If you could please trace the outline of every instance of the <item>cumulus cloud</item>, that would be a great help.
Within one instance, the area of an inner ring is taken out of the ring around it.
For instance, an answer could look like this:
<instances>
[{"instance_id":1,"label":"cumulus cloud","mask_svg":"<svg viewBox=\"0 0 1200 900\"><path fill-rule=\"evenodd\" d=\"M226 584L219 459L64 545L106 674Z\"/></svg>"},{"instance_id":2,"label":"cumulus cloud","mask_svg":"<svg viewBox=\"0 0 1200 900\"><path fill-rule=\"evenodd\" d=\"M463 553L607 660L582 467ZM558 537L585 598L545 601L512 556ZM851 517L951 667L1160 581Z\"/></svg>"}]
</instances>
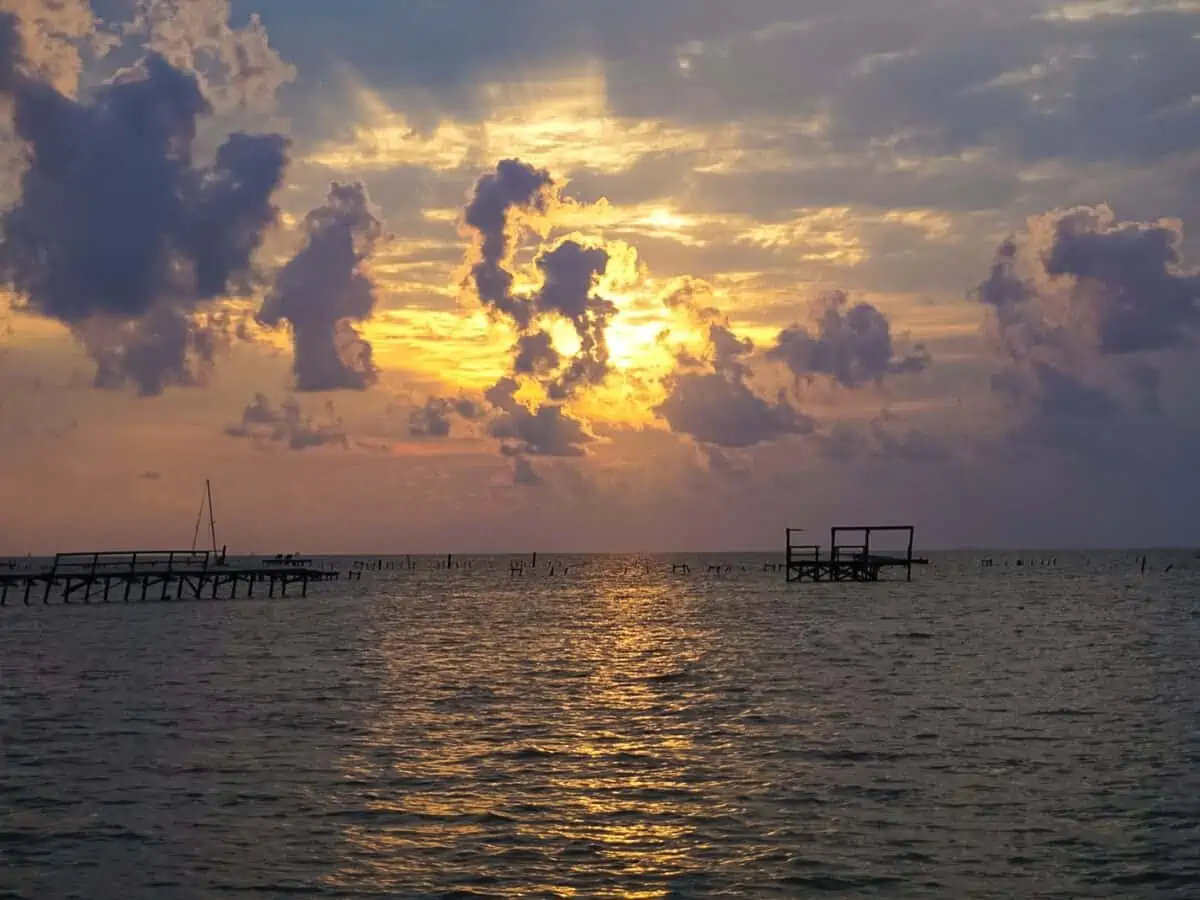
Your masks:
<instances>
[{"instance_id":1,"label":"cumulus cloud","mask_svg":"<svg viewBox=\"0 0 1200 900\"><path fill-rule=\"evenodd\" d=\"M144 394L158 394L166 384L191 384L199 380L194 367L211 361L207 353L213 337L202 316L213 299L243 291L252 274L251 259L278 213L271 199L281 183L287 160L287 140L279 135L234 134L219 148L212 166L196 167L191 158L198 120L212 112L194 77L155 55L148 56L140 73L101 88L87 103L73 100L51 84L26 73L16 17L0 13L0 89L11 99L14 127L28 158L17 202L0 217L0 279L18 295L25 310L63 322L74 330L100 367L97 383L110 388L133 380Z\"/></svg>"},{"instance_id":2,"label":"cumulus cloud","mask_svg":"<svg viewBox=\"0 0 1200 900\"><path fill-rule=\"evenodd\" d=\"M230 27L230 0L137 0L136 15L123 29L126 35L135 35L150 49L178 68L195 72L206 97L218 111L247 110L257 112L271 111L280 88L294 80L297 73L293 66L283 61L271 45L266 30L256 13L243 28Z\"/></svg>"},{"instance_id":3,"label":"cumulus cloud","mask_svg":"<svg viewBox=\"0 0 1200 900\"><path fill-rule=\"evenodd\" d=\"M453 399L438 397L429 397L424 406L413 409L409 416L409 432L411 437L426 438L445 438L452 434L452 419L457 417L465 421L474 421L482 415L482 411L476 402L468 398Z\"/></svg>"},{"instance_id":4,"label":"cumulus cloud","mask_svg":"<svg viewBox=\"0 0 1200 900\"><path fill-rule=\"evenodd\" d=\"M341 422L336 417L332 404L327 404L326 411L329 421L320 423L305 415L298 401L291 397L277 407L265 395L258 393L250 404L245 407L240 423L227 428L225 433L229 436L285 445L290 449L299 451L322 446L347 446L347 437Z\"/></svg>"},{"instance_id":5,"label":"cumulus cloud","mask_svg":"<svg viewBox=\"0 0 1200 900\"><path fill-rule=\"evenodd\" d=\"M607 325L617 309L613 303L595 292L598 281L607 271L610 256L604 248L585 247L575 240L566 240L538 258L537 265L543 276L543 283L535 299L535 306L540 315L556 314L571 322L580 338L580 348L567 367L548 387L548 395L555 400L568 399L579 387L601 385L609 373L609 354L606 335Z\"/></svg>"},{"instance_id":6,"label":"cumulus cloud","mask_svg":"<svg viewBox=\"0 0 1200 900\"><path fill-rule=\"evenodd\" d=\"M594 440L582 422L569 416L561 406L541 405L534 412L520 406L492 422L489 431L492 436L507 442L509 455L528 455L555 457L577 457L585 455L585 445Z\"/></svg>"},{"instance_id":7,"label":"cumulus cloud","mask_svg":"<svg viewBox=\"0 0 1200 900\"><path fill-rule=\"evenodd\" d=\"M655 413L667 421L673 432L689 435L698 441L726 448L743 448L778 440L791 435L809 434L813 428L812 420L795 410L781 394L773 404L756 394L742 381L717 373L682 372L669 379L667 398L654 409Z\"/></svg>"},{"instance_id":8,"label":"cumulus cloud","mask_svg":"<svg viewBox=\"0 0 1200 900\"><path fill-rule=\"evenodd\" d=\"M97 22L88 0L0 0L0 14L6 13L15 16L18 28L4 35L6 41L11 41L15 35L23 49L23 69L35 79L47 83L65 96L75 96L82 69L81 49L94 39Z\"/></svg>"},{"instance_id":9,"label":"cumulus cloud","mask_svg":"<svg viewBox=\"0 0 1200 900\"><path fill-rule=\"evenodd\" d=\"M1032 218L1022 241L1012 236L1001 243L987 278L974 291L975 298L990 310L989 340L1002 366L993 379L994 389L1016 401L1031 404L1044 413L1100 415L1122 408L1121 392L1135 398L1144 409L1156 405L1160 363L1168 352L1190 345L1200 324L1200 274L1186 267L1181 250L1183 236L1181 223L1171 220L1144 222L1120 221L1107 205L1054 211Z\"/></svg>"},{"instance_id":10,"label":"cumulus cloud","mask_svg":"<svg viewBox=\"0 0 1200 900\"><path fill-rule=\"evenodd\" d=\"M498 312L508 316L523 330L531 321L533 313L529 299L513 296L514 275L507 267L520 233L523 216L546 213L553 201L554 183L548 172L514 159L501 160L494 171L482 177L477 183L465 213L465 222L477 235L476 247L477 259L471 269L471 277L480 300Z\"/></svg>"},{"instance_id":11,"label":"cumulus cloud","mask_svg":"<svg viewBox=\"0 0 1200 900\"><path fill-rule=\"evenodd\" d=\"M560 355L554 347L551 335L543 330L520 336L514 348L513 367L514 373L524 375L543 376L557 369L561 361Z\"/></svg>"},{"instance_id":12,"label":"cumulus cloud","mask_svg":"<svg viewBox=\"0 0 1200 900\"><path fill-rule=\"evenodd\" d=\"M839 385L852 389L879 382L889 375L912 374L924 371L930 363L929 353L920 344L907 353L898 353L887 317L873 305L865 302L852 303L845 292L835 291L819 299L814 332L804 325L794 324L780 332L775 345L767 351L767 359L784 363L797 379L806 379L821 375L830 377Z\"/></svg>"},{"instance_id":13,"label":"cumulus cloud","mask_svg":"<svg viewBox=\"0 0 1200 900\"><path fill-rule=\"evenodd\" d=\"M304 221L305 244L281 270L257 317L267 327L277 327L285 320L291 327L294 351L293 367L296 390L303 392L343 390L365 390L378 379L371 345L359 335L353 323L371 319L376 301L376 285L364 267L383 236L382 225L373 212L363 184L332 185L326 203L310 212Z\"/></svg>"}]
</instances>

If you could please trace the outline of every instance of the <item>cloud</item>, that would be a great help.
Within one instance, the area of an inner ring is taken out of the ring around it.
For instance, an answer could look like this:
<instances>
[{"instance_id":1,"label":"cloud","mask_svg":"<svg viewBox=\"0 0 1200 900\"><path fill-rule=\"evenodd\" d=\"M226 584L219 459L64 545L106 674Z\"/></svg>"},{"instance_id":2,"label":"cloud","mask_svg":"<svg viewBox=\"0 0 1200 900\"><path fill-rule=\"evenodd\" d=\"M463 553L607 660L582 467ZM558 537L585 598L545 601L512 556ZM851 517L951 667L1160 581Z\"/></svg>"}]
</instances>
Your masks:
<instances>
[{"instance_id":1,"label":"cloud","mask_svg":"<svg viewBox=\"0 0 1200 900\"><path fill-rule=\"evenodd\" d=\"M207 363L211 336L200 316L211 300L242 291L252 275L251 260L278 213L271 199L281 183L287 160L287 140L279 135L233 134L219 147L212 167L196 168L191 155L198 120L212 112L193 77L152 54L140 74L100 88L89 102L76 102L45 81L23 74L15 18L0 14L0 86L12 101L15 128L29 158L17 202L0 217L0 279L18 294L26 311L58 320L72 328L99 365L98 385L112 388L133 380L144 394L159 394L165 385L197 383L194 362Z\"/></svg>"},{"instance_id":2,"label":"cloud","mask_svg":"<svg viewBox=\"0 0 1200 900\"><path fill-rule=\"evenodd\" d=\"M745 448L791 436L811 433L814 426L812 420L796 411L782 395L772 404L756 394L743 382L718 373L683 372L672 376L668 382L668 397L653 410L669 424L673 432L689 435L698 441L726 448Z\"/></svg>"},{"instance_id":3,"label":"cloud","mask_svg":"<svg viewBox=\"0 0 1200 900\"><path fill-rule=\"evenodd\" d=\"M513 159L505 159L498 164L495 171L484 176L478 181L465 212L465 224L475 231L477 259L471 269L471 277L481 302L510 317L522 331L530 324L533 312L528 299L515 297L512 292L514 277L507 267L521 231L522 216L542 214L548 210L553 198L554 184L548 172Z\"/></svg>"},{"instance_id":4,"label":"cloud","mask_svg":"<svg viewBox=\"0 0 1200 900\"><path fill-rule=\"evenodd\" d=\"M572 323L580 339L580 348L566 369L547 387L550 398L556 400L568 399L581 386L601 385L609 373L609 354L605 332L610 319L616 312L615 304L595 293L598 281L607 272L610 256L604 248L586 247L574 240L566 240L537 258L537 266L544 278L533 304L540 315L557 314Z\"/></svg>"},{"instance_id":5,"label":"cloud","mask_svg":"<svg viewBox=\"0 0 1200 900\"><path fill-rule=\"evenodd\" d=\"M424 406L412 410L409 417L409 432L412 437L444 438L449 437L452 431L452 418L457 417L467 421L473 421L481 417L482 411L476 402L467 398L452 399L437 397L430 397Z\"/></svg>"},{"instance_id":6,"label":"cloud","mask_svg":"<svg viewBox=\"0 0 1200 900\"><path fill-rule=\"evenodd\" d=\"M137 0L136 15L123 29L125 36L136 35L149 50L159 55L175 67L194 72L206 97L219 112L246 110L268 113L273 109L277 92L296 78L296 68L282 60L271 46L266 30L257 14L252 14L245 27L238 29L230 27L230 0Z\"/></svg>"},{"instance_id":7,"label":"cloud","mask_svg":"<svg viewBox=\"0 0 1200 900\"><path fill-rule=\"evenodd\" d=\"M892 414L885 411L864 425L848 422L836 422L826 432L814 436L825 458L844 464L854 464L873 459L921 465L936 465L948 462L953 458L952 446L947 440L922 428L905 424Z\"/></svg>"},{"instance_id":8,"label":"cloud","mask_svg":"<svg viewBox=\"0 0 1200 900\"><path fill-rule=\"evenodd\" d=\"M97 22L88 0L0 0L0 14L11 14L17 18L15 33L23 50L23 68L33 78L48 84L66 96L75 96L83 66L79 46L88 44L94 36ZM14 32L6 28L4 38L7 43L13 39Z\"/></svg>"},{"instance_id":9,"label":"cloud","mask_svg":"<svg viewBox=\"0 0 1200 900\"><path fill-rule=\"evenodd\" d=\"M504 380L488 392L488 399L503 413L489 424L489 435L503 441L502 452L509 457L526 455L569 458L586 456L586 446L596 440L583 423L572 417L559 405L542 404L534 412L514 398L516 384L510 380Z\"/></svg>"},{"instance_id":10,"label":"cloud","mask_svg":"<svg viewBox=\"0 0 1200 900\"><path fill-rule=\"evenodd\" d=\"M382 237L382 225L373 212L363 184L333 184L325 204L310 212L304 221L305 245L278 273L273 290L265 300L257 318L265 325L276 328L286 319L293 335L295 388L300 392L366 389L378 379L371 345L356 332L353 323L371 319L376 303L376 285L364 268Z\"/></svg>"},{"instance_id":11,"label":"cloud","mask_svg":"<svg viewBox=\"0 0 1200 900\"><path fill-rule=\"evenodd\" d=\"M520 336L514 349L513 368L514 373L524 375L544 375L557 369L561 361L560 356L554 347L551 335L543 330Z\"/></svg>"},{"instance_id":12,"label":"cloud","mask_svg":"<svg viewBox=\"0 0 1200 900\"><path fill-rule=\"evenodd\" d=\"M317 423L305 416L299 403L295 398L290 398L278 407L274 406L266 396L260 393L245 407L240 423L226 429L225 433L229 436L264 442L284 444L292 450L303 450L324 446L348 446L348 439L341 422L335 418L332 404L327 404L326 410L332 421L324 423Z\"/></svg>"},{"instance_id":13,"label":"cloud","mask_svg":"<svg viewBox=\"0 0 1200 900\"><path fill-rule=\"evenodd\" d=\"M870 303L860 302L852 305L846 292L835 291L820 298L816 311L816 333L797 323L780 332L775 345L767 353L767 359L784 363L797 379L806 379L818 375L829 376L839 385L852 389L879 382L889 375L915 374L923 371L931 364L928 352L920 344L907 354L898 355L887 317Z\"/></svg>"},{"instance_id":14,"label":"cloud","mask_svg":"<svg viewBox=\"0 0 1200 900\"><path fill-rule=\"evenodd\" d=\"M543 480L527 457L517 455L514 459L514 484L529 487L537 487L543 484Z\"/></svg>"},{"instance_id":15,"label":"cloud","mask_svg":"<svg viewBox=\"0 0 1200 900\"><path fill-rule=\"evenodd\" d=\"M990 312L988 339L1001 368L993 378L993 389L1018 403L1030 404L1045 414L1106 415L1127 407L1130 396L1144 409L1157 406L1159 368L1170 353L1191 345L1200 322L1200 274L1184 265L1182 224L1171 219L1146 222L1120 221L1108 206L1056 210L1031 218L1024 238L1008 237L999 247L988 276L973 294Z\"/></svg>"}]
</instances>

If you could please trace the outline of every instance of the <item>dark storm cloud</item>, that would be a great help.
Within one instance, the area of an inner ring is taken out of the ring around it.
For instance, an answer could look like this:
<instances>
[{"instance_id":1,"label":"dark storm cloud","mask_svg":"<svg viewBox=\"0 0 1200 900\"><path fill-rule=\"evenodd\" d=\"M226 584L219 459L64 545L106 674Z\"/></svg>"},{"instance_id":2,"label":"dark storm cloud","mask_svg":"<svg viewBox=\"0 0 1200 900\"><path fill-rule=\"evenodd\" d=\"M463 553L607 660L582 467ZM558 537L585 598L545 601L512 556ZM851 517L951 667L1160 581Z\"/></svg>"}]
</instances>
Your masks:
<instances>
[{"instance_id":1,"label":"dark storm cloud","mask_svg":"<svg viewBox=\"0 0 1200 900\"><path fill-rule=\"evenodd\" d=\"M776 343L767 353L767 359L784 363L797 379L808 378L818 375L828 376L843 387L854 388L881 381L889 375L915 374L925 370L931 362L928 353L919 345L907 354L898 354L887 317L870 303L862 302L852 304L845 292L832 292L819 300L815 334L804 326L795 324L780 332Z\"/></svg>"},{"instance_id":2,"label":"dark storm cloud","mask_svg":"<svg viewBox=\"0 0 1200 900\"><path fill-rule=\"evenodd\" d=\"M326 410L331 420L324 424L314 422L312 418L305 415L298 401L294 398L290 398L277 408L265 395L258 393L250 404L245 407L239 424L227 428L225 433L229 436L285 445L290 449L299 451L324 446L347 446L347 437L340 421L336 420L332 406L328 404Z\"/></svg>"},{"instance_id":3,"label":"dark storm cloud","mask_svg":"<svg viewBox=\"0 0 1200 900\"><path fill-rule=\"evenodd\" d=\"M513 219L513 212L545 213L550 202L553 183L548 173L516 160L509 159L500 161L495 171L484 176L476 184L472 198L465 212L465 223L478 234L479 261L472 267L471 276L480 299L483 303L508 316L522 329L528 327L533 314L528 299L512 296L513 275L505 266L512 251L519 226Z\"/></svg>"},{"instance_id":4,"label":"dark storm cloud","mask_svg":"<svg viewBox=\"0 0 1200 900\"><path fill-rule=\"evenodd\" d=\"M353 323L371 319L376 303L376 285L363 266L375 250L383 234L382 225L373 212L363 184L333 185L325 204L310 212L305 220L306 244L282 269L259 314L259 321L272 328L286 320L292 330L294 350L293 370L298 391L366 390L378 377L370 344L357 333Z\"/></svg>"},{"instance_id":5,"label":"dark storm cloud","mask_svg":"<svg viewBox=\"0 0 1200 900\"><path fill-rule=\"evenodd\" d=\"M211 111L194 78L151 54L139 74L100 88L88 103L75 101L48 84L22 75L16 19L0 14L0 86L12 102L14 128L29 157L18 200L0 219L0 278L20 296L27 311L59 320L74 329L99 365L98 384L112 388L132 379L143 393L157 394L168 384L194 383L193 355L205 364L213 337L196 317L207 302L240 290L251 276L251 259L278 212L270 200L280 184L286 164L287 141L279 135L233 135L220 148L211 168L195 167L191 154L198 121Z\"/></svg>"}]
</instances>

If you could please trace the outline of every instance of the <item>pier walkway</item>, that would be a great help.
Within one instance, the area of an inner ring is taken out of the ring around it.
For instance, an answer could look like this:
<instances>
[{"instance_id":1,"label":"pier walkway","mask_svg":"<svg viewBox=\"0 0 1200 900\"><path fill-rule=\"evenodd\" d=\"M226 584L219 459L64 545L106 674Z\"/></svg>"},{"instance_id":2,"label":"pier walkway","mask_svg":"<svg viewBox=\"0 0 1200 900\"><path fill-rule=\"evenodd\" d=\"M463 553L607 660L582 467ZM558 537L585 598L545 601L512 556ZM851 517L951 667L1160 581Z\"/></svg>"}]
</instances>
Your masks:
<instances>
[{"instance_id":1,"label":"pier walkway","mask_svg":"<svg viewBox=\"0 0 1200 900\"><path fill-rule=\"evenodd\" d=\"M841 526L832 528L829 552L825 556L820 545L795 543L795 536L802 533L803 529L787 529L786 576L788 582L846 582L877 582L886 569L904 569L907 581L911 581L913 566L927 565L929 560L913 557L914 529L911 525L897 526ZM872 552L871 545L872 533L898 533L908 536L905 550L884 553ZM850 536L854 543L842 541L843 534Z\"/></svg>"},{"instance_id":2,"label":"pier walkway","mask_svg":"<svg viewBox=\"0 0 1200 900\"><path fill-rule=\"evenodd\" d=\"M49 569L35 572L0 571L0 606L7 606L11 594L20 597L27 607L35 602L50 603L133 601L238 597L239 588L244 588L247 597L253 597L256 585L266 585L267 597L287 596L289 588L299 587L301 596L306 596L309 583L336 580L340 573L294 562L268 563L256 566L230 566L224 556L208 551L158 551L58 553Z\"/></svg>"}]
</instances>

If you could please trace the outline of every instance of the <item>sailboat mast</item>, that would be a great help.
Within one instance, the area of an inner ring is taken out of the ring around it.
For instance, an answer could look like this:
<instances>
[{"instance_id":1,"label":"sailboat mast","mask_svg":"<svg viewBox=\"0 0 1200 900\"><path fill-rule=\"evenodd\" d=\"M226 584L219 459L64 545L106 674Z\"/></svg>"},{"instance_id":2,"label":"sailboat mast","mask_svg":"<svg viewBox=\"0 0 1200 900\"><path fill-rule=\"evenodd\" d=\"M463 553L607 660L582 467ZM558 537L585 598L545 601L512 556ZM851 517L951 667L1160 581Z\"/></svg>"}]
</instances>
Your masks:
<instances>
[{"instance_id":1,"label":"sailboat mast","mask_svg":"<svg viewBox=\"0 0 1200 900\"><path fill-rule=\"evenodd\" d=\"M209 512L209 517L210 533L212 544L212 549L214 553L218 553L217 541L215 531L215 520L212 499L211 484L210 480L206 479L206 493Z\"/></svg>"},{"instance_id":2,"label":"sailboat mast","mask_svg":"<svg viewBox=\"0 0 1200 900\"><path fill-rule=\"evenodd\" d=\"M206 495L202 494L201 502L196 519L191 550L195 551L197 543L206 501Z\"/></svg>"}]
</instances>

